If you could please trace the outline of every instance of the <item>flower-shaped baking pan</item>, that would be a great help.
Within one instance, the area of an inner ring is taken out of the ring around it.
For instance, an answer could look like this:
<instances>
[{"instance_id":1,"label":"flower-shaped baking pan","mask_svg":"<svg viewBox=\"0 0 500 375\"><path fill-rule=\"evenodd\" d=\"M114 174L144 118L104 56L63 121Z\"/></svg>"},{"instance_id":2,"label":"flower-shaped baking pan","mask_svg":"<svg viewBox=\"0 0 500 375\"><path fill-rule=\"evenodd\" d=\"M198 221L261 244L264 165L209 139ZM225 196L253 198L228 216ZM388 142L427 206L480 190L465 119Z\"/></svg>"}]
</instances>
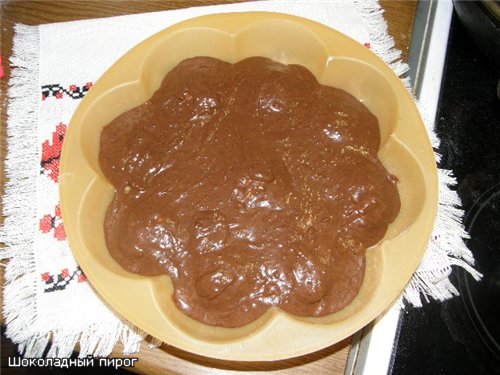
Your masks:
<instances>
[{"instance_id":1,"label":"flower-shaped baking pan","mask_svg":"<svg viewBox=\"0 0 500 375\"><path fill-rule=\"evenodd\" d=\"M98 293L115 311L144 331L169 344L197 354L221 359L250 361L277 360L306 354L336 343L360 329L388 308L399 296L415 271L426 249L432 230L436 213L438 197L437 171L434 154L425 128L411 95L393 71L371 51L348 37L319 23L297 17L275 13L249 12L205 16L182 22L162 31L139 44L117 61L96 83L76 110L64 142L60 178L60 190L62 214L70 245L79 264ZM103 224L106 211L115 191L103 175L98 162L101 129L119 115L146 102L159 87L166 74L183 59L196 56L209 56L233 63L251 56L264 56L285 64L300 64L309 69L320 83L344 89L361 101L379 120L381 139L379 158L389 173L397 176L401 205L400 214L389 227L383 241L367 250L365 278L359 294L349 305L338 312L321 318L298 318L273 307L257 320L243 327L227 328L209 326L191 319L177 309L172 299L173 285L167 276L145 277L127 272L114 261L106 247Z\"/></svg>"}]
</instances>

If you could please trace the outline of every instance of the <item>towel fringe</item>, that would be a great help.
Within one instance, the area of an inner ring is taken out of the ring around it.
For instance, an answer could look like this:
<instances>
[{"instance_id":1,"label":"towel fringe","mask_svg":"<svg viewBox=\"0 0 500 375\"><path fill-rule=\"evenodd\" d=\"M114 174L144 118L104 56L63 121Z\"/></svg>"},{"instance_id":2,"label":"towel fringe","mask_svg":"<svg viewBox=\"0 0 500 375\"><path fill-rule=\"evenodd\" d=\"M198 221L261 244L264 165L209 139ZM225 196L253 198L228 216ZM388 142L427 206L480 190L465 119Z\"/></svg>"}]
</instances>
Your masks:
<instances>
[{"instance_id":1,"label":"towel fringe","mask_svg":"<svg viewBox=\"0 0 500 375\"><path fill-rule=\"evenodd\" d=\"M428 302L432 299L439 301L443 301L458 295L458 291L449 279L453 266L461 267L469 273L474 279L479 280L483 275L474 269L474 257L464 242L469 236L463 225L464 212L461 208L461 201L456 191L451 188L457 183L451 170L438 169L439 189L439 201L436 220L429 245L422 261L419 267L404 291L399 304L402 308L407 303L416 307L422 307L422 299ZM410 69L408 65L401 61L401 52L394 49L394 39L388 35L388 27L383 15L383 10L377 0L356 0L355 4L359 11L364 14L370 29L372 51L389 65L400 78ZM423 118L432 146L436 150L439 146L439 139L434 131L435 120L427 118L417 100L415 100ZM403 82L411 94L411 83L409 77L403 77ZM440 162L442 156L435 151L436 164Z\"/></svg>"},{"instance_id":2,"label":"towel fringe","mask_svg":"<svg viewBox=\"0 0 500 375\"><path fill-rule=\"evenodd\" d=\"M0 251L0 259L10 259L5 271L3 312L6 325L6 335L19 345L23 352L35 350L38 354L46 338L36 336L36 273L33 250L34 232L37 227L35 217L36 184L32 183L37 177L39 169L37 165L38 155L36 126L38 99L37 95L39 44L38 28L16 24L12 56L10 60L12 67L8 91L10 102L7 111L8 122L7 131L7 156L5 162L5 173L6 179L3 212L5 219L0 231L0 239L5 245Z\"/></svg>"}]
</instances>

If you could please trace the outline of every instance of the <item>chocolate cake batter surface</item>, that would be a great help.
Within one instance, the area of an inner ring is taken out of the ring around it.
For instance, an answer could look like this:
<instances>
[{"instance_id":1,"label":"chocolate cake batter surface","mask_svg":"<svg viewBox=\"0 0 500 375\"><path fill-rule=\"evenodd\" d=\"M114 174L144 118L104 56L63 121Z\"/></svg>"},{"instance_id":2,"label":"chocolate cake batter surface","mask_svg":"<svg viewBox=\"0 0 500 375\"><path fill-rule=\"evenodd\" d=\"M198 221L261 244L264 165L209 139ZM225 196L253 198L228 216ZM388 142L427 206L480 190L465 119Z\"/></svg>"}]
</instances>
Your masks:
<instances>
[{"instance_id":1,"label":"chocolate cake batter surface","mask_svg":"<svg viewBox=\"0 0 500 375\"><path fill-rule=\"evenodd\" d=\"M354 97L342 90L321 85L306 68L296 65L284 65L262 57L252 57L233 64L206 57L195 57L182 62L167 74L161 86L146 103L121 115L104 128L101 135L99 162L105 176L116 188L115 196L107 211L104 225L107 246L114 259L126 270L143 275L169 274L175 287L173 299L180 310L192 318L210 325L236 327L253 322L273 305L298 316L323 316L337 311L349 304L358 293L364 277L366 248L380 241L399 211L400 205L395 176L389 175L377 158L380 139L377 118Z\"/></svg>"}]
</instances>

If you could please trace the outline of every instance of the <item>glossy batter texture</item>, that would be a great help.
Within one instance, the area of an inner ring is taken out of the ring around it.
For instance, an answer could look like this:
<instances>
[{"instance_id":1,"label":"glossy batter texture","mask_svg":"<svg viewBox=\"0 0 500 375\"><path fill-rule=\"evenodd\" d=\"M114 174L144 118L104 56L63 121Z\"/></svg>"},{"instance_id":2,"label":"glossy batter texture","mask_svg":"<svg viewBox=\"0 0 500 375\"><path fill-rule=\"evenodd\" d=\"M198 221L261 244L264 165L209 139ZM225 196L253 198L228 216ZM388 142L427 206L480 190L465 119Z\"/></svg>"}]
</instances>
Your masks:
<instances>
[{"instance_id":1,"label":"glossy batter texture","mask_svg":"<svg viewBox=\"0 0 500 375\"><path fill-rule=\"evenodd\" d=\"M273 305L298 316L323 316L337 311L349 304L357 294L363 281L366 249L382 239L388 226L396 217L400 207L396 177L389 175L377 158L380 139L377 119L364 105L343 90L321 85L306 68L296 65L284 65L262 57L251 57L233 65L207 56L184 60L166 76L160 88L149 101L115 119L102 130L99 159L102 170L117 191L105 218L105 233L108 249L116 261L129 271L143 275L169 274L175 286L174 300L179 309L196 320L215 326L236 327L252 322Z\"/></svg>"}]
</instances>

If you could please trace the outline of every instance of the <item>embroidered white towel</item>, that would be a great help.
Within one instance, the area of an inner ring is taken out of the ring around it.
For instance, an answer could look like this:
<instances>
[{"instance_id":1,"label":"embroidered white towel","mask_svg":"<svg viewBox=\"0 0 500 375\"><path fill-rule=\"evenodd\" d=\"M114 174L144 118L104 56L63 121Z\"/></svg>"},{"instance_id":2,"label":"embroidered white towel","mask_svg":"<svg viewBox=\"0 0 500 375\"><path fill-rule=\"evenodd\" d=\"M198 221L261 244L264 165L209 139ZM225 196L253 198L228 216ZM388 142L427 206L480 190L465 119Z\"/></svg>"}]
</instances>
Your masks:
<instances>
[{"instance_id":1,"label":"embroidered white towel","mask_svg":"<svg viewBox=\"0 0 500 375\"><path fill-rule=\"evenodd\" d=\"M378 1L265 1L195 8L83 21L51 24L34 27L17 25L11 62L13 67L9 90L10 100L8 111L8 153L5 170L9 180L4 201L5 222L0 234L6 246L0 253L0 258L9 259L6 269L4 292L4 313L7 326L6 333L19 347L26 357L38 357L43 353L50 339L52 343L48 356L68 357L78 341L82 358L89 354L104 356L109 354L119 339L123 342L127 353L137 351L144 335L115 315L94 292L76 263L68 246L58 204L58 177L60 152L66 128L74 111L94 81L128 50L147 37L177 22L204 14L235 11L274 11L306 17L343 32L374 51L401 76L408 67L399 61L400 52L394 49ZM461 224L462 213L457 195L448 188L454 181L447 171L441 171L440 204L435 230L425 258L404 294L406 300L417 306L421 303L421 298L443 300L459 293L447 279L452 265L462 266L478 277L472 267L474 259L462 241L467 235ZM431 138L435 138L430 127Z\"/></svg>"}]
</instances>

